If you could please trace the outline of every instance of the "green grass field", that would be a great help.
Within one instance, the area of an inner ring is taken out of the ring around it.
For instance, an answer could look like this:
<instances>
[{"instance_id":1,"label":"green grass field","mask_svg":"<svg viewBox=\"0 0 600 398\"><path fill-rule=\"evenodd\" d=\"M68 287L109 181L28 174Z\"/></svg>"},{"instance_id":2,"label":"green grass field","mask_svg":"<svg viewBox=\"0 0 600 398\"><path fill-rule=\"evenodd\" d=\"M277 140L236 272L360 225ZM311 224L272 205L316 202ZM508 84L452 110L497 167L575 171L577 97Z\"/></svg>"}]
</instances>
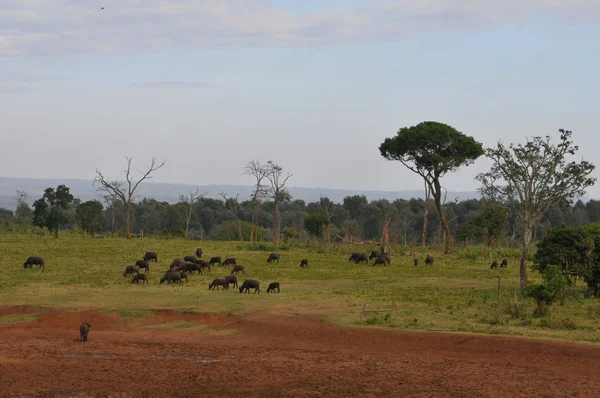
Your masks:
<instances>
[{"instance_id":1,"label":"green grass field","mask_svg":"<svg viewBox=\"0 0 600 398\"><path fill-rule=\"evenodd\" d=\"M532 316L535 305L531 299L519 296L520 316L515 318L511 307L518 284L518 251L501 250L491 251L495 258L508 257L508 269L489 270L490 253L484 258L481 247L456 248L452 255L443 255L440 250L416 248L416 256L421 260L417 268L412 265L413 255L400 245L392 248L392 265L385 267L348 263L348 256L353 251L371 252L372 247L310 245L282 250L280 264L267 264L268 251L252 251L248 243L172 240L147 238L130 240L117 238L96 239L62 236L58 239L35 236L0 236L0 305L28 305L43 309L98 309L118 312L126 320L141 316L155 309L171 309L181 311L241 314L257 310L266 310L282 315L314 314L342 325L385 327L416 330L437 330L501 334L595 342L600 340L600 300L587 298L582 282L568 291L568 299L550 307L548 315L538 318ZM240 275L237 279L258 279L261 283L261 294L240 294L238 290L208 291L208 285L212 279L229 275L229 267L216 267L203 275L192 275L189 282L180 286L159 285L159 280L173 259L193 254L197 246L204 249L203 260L213 256L236 257L238 263L246 267L246 276ZM122 276L125 267L140 259L146 251L158 251L159 263L151 262L150 285L131 285L131 278ZM24 269L23 263L28 256L42 256L46 262L46 270ZM281 294L266 294L267 284L274 281L281 282ZM363 303L369 308L394 309L390 312L365 314L361 321ZM424 257L428 252L436 258L431 268L424 265ZM298 267L302 258L309 258L309 267L305 269ZM501 295L498 299L498 276L501 276ZM539 275L531 271L530 280L539 280Z\"/></svg>"}]
</instances>

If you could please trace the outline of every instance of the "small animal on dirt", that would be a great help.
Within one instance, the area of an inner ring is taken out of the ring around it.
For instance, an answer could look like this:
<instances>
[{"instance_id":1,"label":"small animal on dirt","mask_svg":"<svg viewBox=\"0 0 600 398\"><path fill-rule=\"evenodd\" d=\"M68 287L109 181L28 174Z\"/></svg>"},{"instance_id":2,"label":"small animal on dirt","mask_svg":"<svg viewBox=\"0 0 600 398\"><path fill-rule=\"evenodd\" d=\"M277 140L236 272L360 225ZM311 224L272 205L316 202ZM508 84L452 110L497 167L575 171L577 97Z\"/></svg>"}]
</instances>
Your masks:
<instances>
[{"instance_id":1,"label":"small animal on dirt","mask_svg":"<svg viewBox=\"0 0 600 398\"><path fill-rule=\"evenodd\" d=\"M129 265L131 266L127 266L123 274L124 278L125 277L140 273L139 272L139 266L135 265Z\"/></svg>"},{"instance_id":2,"label":"small animal on dirt","mask_svg":"<svg viewBox=\"0 0 600 398\"><path fill-rule=\"evenodd\" d=\"M212 266L216 264L220 265L222 264L220 256L214 256L216 257L212 257L209 262L209 265Z\"/></svg>"},{"instance_id":3,"label":"small animal on dirt","mask_svg":"<svg viewBox=\"0 0 600 398\"><path fill-rule=\"evenodd\" d=\"M236 262L236 258L226 258L223 262L222 266L234 265L234 267L237 263Z\"/></svg>"},{"instance_id":4,"label":"small animal on dirt","mask_svg":"<svg viewBox=\"0 0 600 398\"><path fill-rule=\"evenodd\" d=\"M369 260L375 259L380 256L380 253L377 251L372 251L369 257Z\"/></svg>"},{"instance_id":5,"label":"small animal on dirt","mask_svg":"<svg viewBox=\"0 0 600 398\"><path fill-rule=\"evenodd\" d=\"M87 342L89 330L91 327L91 325L87 322L80 324L80 341L84 343Z\"/></svg>"},{"instance_id":6,"label":"small animal on dirt","mask_svg":"<svg viewBox=\"0 0 600 398\"><path fill-rule=\"evenodd\" d=\"M228 284L226 280L227 279L215 279L207 286L209 286L209 290L215 290L213 289L219 290L218 287L221 286L223 287L223 290L227 290L228 288Z\"/></svg>"},{"instance_id":7,"label":"small animal on dirt","mask_svg":"<svg viewBox=\"0 0 600 398\"><path fill-rule=\"evenodd\" d=\"M232 268L231 275L235 274L239 274L239 272L242 272L242 274L245 274L244 268L245 267L240 265L236 265Z\"/></svg>"},{"instance_id":8,"label":"small animal on dirt","mask_svg":"<svg viewBox=\"0 0 600 398\"><path fill-rule=\"evenodd\" d=\"M279 264L280 256L278 253L272 253L268 256L267 261L267 263L270 263L275 261Z\"/></svg>"},{"instance_id":9,"label":"small animal on dirt","mask_svg":"<svg viewBox=\"0 0 600 398\"><path fill-rule=\"evenodd\" d=\"M32 256L34 257L28 257L24 263L24 268L32 268L33 265L37 265L41 268L45 268L45 262L42 257L38 257Z\"/></svg>"},{"instance_id":10,"label":"small animal on dirt","mask_svg":"<svg viewBox=\"0 0 600 398\"><path fill-rule=\"evenodd\" d=\"M203 252L202 248L197 248L196 250L196 254L197 258L201 258L201 257L203 253Z\"/></svg>"},{"instance_id":11,"label":"small animal on dirt","mask_svg":"<svg viewBox=\"0 0 600 398\"><path fill-rule=\"evenodd\" d=\"M153 261L157 262L158 258L157 254L158 253L149 251L150 252L146 252L143 258L144 261Z\"/></svg>"},{"instance_id":12,"label":"small animal on dirt","mask_svg":"<svg viewBox=\"0 0 600 398\"><path fill-rule=\"evenodd\" d=\"M356 264L363 263L367 263L368 261L368 257L363 253L359 253L359 254L354 261Z\"/></svg>"},{"instance_id":13,"label":"small animal on dirt","mask_svg":"<svg viewBox=\"0 0 600 398\"><path fill-rule=\"evenodd\" d=\"M259 281L255 280L247 280L243 282L243 283L239 288L240 293L244 292L249 293L249 289L255 289L254 294L259 293L260 293L260 287L259 289L260 284Z\"/></svg>"},{"instance_id":14,"label":"small animal on dirt","mask_svg":"<svg viewBox=\"0 0 600 398\"><path fill-rule=\"evenodd\" d=\"M496 269L498 268L498 264L497 260L493 260L493 261L490 266L490 269Z\"/></svg>"},{"instance_id":15,"label":"small animal on dirt","mask_svg":"<svg viewBox=\"0 0 600 398\"><path fill-rule=\"evenodd\" d=\"M433 260L434 262L433 256L429 255L427 255L425 261L425 265L433 265Z\"/></svg>"},{"instance_id":16,"label":"small animal on dirt","mask_svg":"<svg viewBox=\"0 0 600 398\"><path fill-rule=\"evenodd\" d=\"M141 269L144 269L144 273L148 273L150 269L149 265L149 261L145 260L139 260L134 264L137 266Z\"/></svg>"},{"instance_id":17,"label":"small animal on dirt","mask_svg":"<svg viewBox=\"0 0 600 398\"><path fill-rule=\"evenodd\" d=\"M186 256L182 259L186 262L194 262L196 260L196 256Z\"/></svg>"},{"instance_id":18,"label":"small animal on dirt","mask_svg":"<svg viewBox=\"0 0 600 398\"><path fill-rule=\"evenodd\" d=\"M413 261L414 266L416 267L418 264L418 260L419 262L418 258L414 258Z\"/></svg>"},{"instance_id":19,"label":"small animal on dirt","mask_svg":"<svg viewBox=\"0 0 600 398\"><path fill-rule=\"evenodd\" d=\"M135 274L133 278L131 283L139 284L140 280L141 281L143 285L144 283L148 284L148 280L146 275L144 274Z\"/></svg>"},{"instance_id":20,"label":"small animal on dirt","mask_svg":"<svg viewBox=\"0 0 600 398\"><path fill-rule=\"evenodd\" d=\"M278 282L273 282L269 284L267 289L267 293L274 292L275 292L276 289L278 294L279 292L280 294L280 283Z\"/></svg>"},{"instance_id":21,"label":"small animal on dirt","mask_svg":"<svg viewBox=\"0 0 600 398\"><path fill-rule=\"evenodd\" d=\"M164 275L160 280L160 284L163 284L166 280L168 284L175 283L181 283L181 276L180 272L173 271L169 271L164 274Z\"/></svg>"},{"instance_id":22,"label":"small animal on dirt","mask_svg":"<svg viewBox=\"0 0 600 398\"><path fill-rule=\"evenodd\" d=\"M306 259L302 259L300 263L300 267L307 267L308 265L308 260Z\"/></svg>"},{"instance_id":23,"label":"small animal on dirt","mask_svg":"<svg viewBox=\"0 0 600 398\"><path fill-rule=\"evenodd\" d=\"M507 264L507 260L508 259L504 258L501 263L500 266L501 267L507 267L508 263Z\"/></svg>"},{"instance_id":24,"label":"small animal on dirt","mask_svg":"<svg viewBox=\"0 0 600 398\"><path fill-rule=\"evenodd\" d=\"M354 252L356 253L352 253L351 256L350 256L348 261L351 262L357 261L356 260L360 253Z\"/></svg>"},{"instance_id":25,"label":"small animal on dirt","mask_svg":"<svg viewBox=\"0 0 600 398\"><path fill-rule=\"evenodd\" d=\"M225 280L228 286L233 284L234 289L239 287L238 284L237 277L232 275L225 277Z\"/></svg>"}]
</instances>

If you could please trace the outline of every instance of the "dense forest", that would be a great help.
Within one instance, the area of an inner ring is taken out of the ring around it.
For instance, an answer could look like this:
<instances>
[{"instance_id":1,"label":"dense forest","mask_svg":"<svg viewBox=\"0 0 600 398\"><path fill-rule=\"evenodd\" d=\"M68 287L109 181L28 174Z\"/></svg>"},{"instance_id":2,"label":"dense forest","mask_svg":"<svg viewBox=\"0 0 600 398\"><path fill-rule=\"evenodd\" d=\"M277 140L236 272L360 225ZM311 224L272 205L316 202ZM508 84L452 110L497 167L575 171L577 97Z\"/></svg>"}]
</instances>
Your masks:
<instances>
[{"instance_id":1,"label":"dense forest","mask_svg":"<svg viewBox=\"0 0 600 398\"><path fill-rule=\"evenodd\" d=\"M426 213L427 227L425 240L427 244L442 244L443 232L438 213L431 199L427 202L421 198L390 201L383 199L369 202L365 196L348 196L340 203L333 203L326 197L317 202L306 203L302 200L296 200L289 195L281 195L280 207L282 234L282 242L297 239L320 239L334 241L344 241L381 240L384 224L389 220L389 242L405 244L421 244L423 240L423 228ZM148 198L133 203L132 230L136 234L178 237L184 237L188 218L188 239L235 240L250 240L252 218L254 207L252 200L239 201L235 198L218 199L199 197L190 202L189 197L183 198L178 204L171 204ZM518 246L520 233L516 215L511 213L511 209L499 203L483 199L447 202L445 208L457 244L486 242L491 244ZM63 207L59 230L78 230L92 234L125 236L125 215L123 203L109 198L103 203L97 201L81 202L75 197ZM535 230L535 239L540 238L550 227L558 227L564 224L574 227L579 227L589 222L600 222L600 200L591 200L586 203L578 201L573 205L566 204L552 207L544 216ZM7 232L27 229L45 223L28 204L26 192L18 192L17 199L18 205L15 212L0 208L0 230ZM259 230L258 240L272 241L275 225L274 202L266 200L261 203L258 221Z\"/></svg>"}]
</instances>

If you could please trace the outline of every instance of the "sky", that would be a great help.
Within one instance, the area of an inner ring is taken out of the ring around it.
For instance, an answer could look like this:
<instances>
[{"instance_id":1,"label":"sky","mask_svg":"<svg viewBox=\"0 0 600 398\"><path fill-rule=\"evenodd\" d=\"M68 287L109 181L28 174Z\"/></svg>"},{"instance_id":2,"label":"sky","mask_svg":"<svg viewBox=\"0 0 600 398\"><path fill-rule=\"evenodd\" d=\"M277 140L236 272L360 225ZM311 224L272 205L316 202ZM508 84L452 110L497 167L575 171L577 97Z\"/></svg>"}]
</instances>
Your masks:
<instances>
[{"instance_id":1,"label":"sky","mask_svg":"<svg viewBox=\"0 0 600 398\"><path fill-rule=\"evenodd\" d=\"M498 142L525 142L526 137L551 135L558 141L560 127L573 131L573 139L580 148L576 157L596 162L600 115L597 96L600 91L600 0L418 0L408 1L328 0L0 0L0 177L93 178L97 168L110 178L123 177L126 156L133 158L133 169L143 169L153 157L167 162L155 175L154 181L196 184L253 184L252 178L242 175L245 163L272 160L292 175L289 186L368 190L410 190L423 188L422 180L397 162L384 160L377 149L386 137L393 137L399 129L430 120L446 123L489 147ZM489 168L490 162L482 157L470 166L441 180L448 191L476 190L480 184L473 177ZM588 191L588 196L600 198L600 183Z\"/></svg>"}]
</instances>

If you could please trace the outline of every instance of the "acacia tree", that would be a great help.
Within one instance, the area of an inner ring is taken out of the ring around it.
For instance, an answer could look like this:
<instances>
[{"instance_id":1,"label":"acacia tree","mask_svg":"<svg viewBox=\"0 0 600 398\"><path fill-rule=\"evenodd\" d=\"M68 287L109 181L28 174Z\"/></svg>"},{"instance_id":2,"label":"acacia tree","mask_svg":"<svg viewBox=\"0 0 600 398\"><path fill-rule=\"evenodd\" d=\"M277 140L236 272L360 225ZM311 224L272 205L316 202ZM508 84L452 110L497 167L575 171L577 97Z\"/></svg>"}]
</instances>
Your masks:
<instances>
[{"instance_id":1,"label":"acacia tree","mask_svg":"<svg viewBox=\"0 0 600 398\"><path fill-rule=\"evenodd\" d=\"M560 143L553 145L550 136L543 137L537 136L527 140L526 144L510 144L507 148L500 140L495 147L486 149L486 156L493 161L491 169L486 173L479 174L476 178L482 183L481 192L487 198L498 200L512 207L521 216L517 219L520 225L522 249L520 264L520 284L522 291L527 285L527 270L526 263L534 229L540 222L545 213L554 205L566 201L572 203L574 199L583 196L587 188L593 185L597 179L589 176L596 166L586 161L576 162L567 160L567 156L573 156L579 148L570 139L572 132L560 128Z\"/></svg>"},{"instance_id":2,"label":"acacia tree","mask_svg":"<svg viewBox=\"0 0 600 398\"><path fill-rule=\"evenodd\" d=\"M288 179L294 175L289 173L283 178L283 169L272 161L267 161L268 171L265 178L270 182L270 186L267 191L267 195L273 200L274 206L275 230L275 243L277 251L280 245L281 223L279 205L284 197L289 195L285 189L285 185Z\"/></svg>"},{"instance_id":3,"label":"acacia tree","mask_svg":"<svg viewBox=\"0 0 600 398\"><path fill-rule=\"evenodd\" d=\"M259 161L251 161L245 166L243 174L255 177L255 183L253 192L251 196L251 202L253 206L252 219L252 227L250 235L250 242L256 242L258 235L258 220L259 220L262 201L266 196L267 190L267 186L262 183L269 171L268 165L261 164Z\"/></svg>"},{"instance_id":4,"label":"acacia tree","mask_svg":"<svg viewBox=\"0 0 600 398\"><path fill-rule=\"evenodd\" d=\"M189 196L181 195L179 199L180 205L181 203L181 208L184 214L185 220L185 226L184 239L187 240L189 233L189 225L194 212L194 206L197 201L206 196L207 192L203 192L202 194L199 194L199 188L196 188L195 192L190 190Z\"/></svg>"},{"instance_id":5,"label":"acacia tree","mask_svg":"<svg viewBox=\"0 0 600 398\"><path fill-rule=\"evenodd\" d=\"M431 121L427 121L414 126L401 128L395 137L385 139L379 148L381 155L388 160L400 161L408 169L421 176L433 195L435 204L445 231L445 253L450 253L453 243L450 227L442 201L442 188L440 180L447 172L455 172L459 167L470 165L484 153L482 144L470 137L445 124Z\"/></svg>"},{"instance_id":6,"label":"acacia tree","mask_svg":"<svg viewBox=\"0 0 600 398\"><path fill-rule=\"evenodd\" d=\"M127 237L131 239L131 223L132 205L135 192L141 182L153 178L152 173L163 167L166 162L166 160L159 164L156 163L156 158L152 158L151 164L145 172L140 172L142 175L140 179L136 182L131 175L131 166L132 158L126 157L127 165L125 173L126 187L122 186L125 184L116 183L106 179L102 173L99 170L95 170L97 175L94 179L94 184L98 183L101 186L97 187L99 191L106 192L115 196L121 200L125 204L126 220L126 227Z\"/></svg>"},{"instance_id":7,"label":"acacia tree","mask_svg":"<svg viewBox=\"0 0 600 398\"><path fill-rule=\"evenodd\" d=\"M243 239L243 234L241 221L239 215L240 215L239 200L238 202L239 193L235 198L228 198L226 193L222 192L218 194L224 199L225 207L235 216L237 225L240 242L243 242L244 238Z\"/></svg>"}]
</instances>

